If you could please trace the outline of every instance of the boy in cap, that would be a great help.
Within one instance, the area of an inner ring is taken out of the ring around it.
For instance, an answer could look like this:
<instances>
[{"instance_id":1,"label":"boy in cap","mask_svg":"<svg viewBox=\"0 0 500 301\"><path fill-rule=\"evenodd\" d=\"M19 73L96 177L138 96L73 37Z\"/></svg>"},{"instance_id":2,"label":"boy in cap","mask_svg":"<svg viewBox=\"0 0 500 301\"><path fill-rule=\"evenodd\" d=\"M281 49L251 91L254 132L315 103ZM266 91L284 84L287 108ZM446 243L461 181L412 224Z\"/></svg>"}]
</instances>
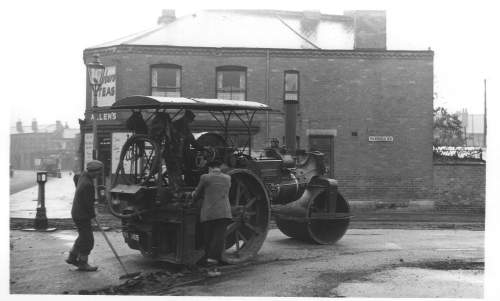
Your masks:
<instances>
[{"instance_id":1,"label":"boy in cap","mask_svg":"<svg viewBox=\"0 0 500 301\"><path fill-rule=\"evenodd\" d=\"M78 237L77 237L66 261L69 264L77 266L79 271L96 271L97 267L90 266L88 263L88 256L93 248L94 244L94 239L91 224L91 219L95 217L94 205L95 197L95 193L93 181L102 171L103 167L103 163L97 160L93 160L87 163L86 170L80 176L77 183L73 202L71 214L78 231Z\"/></svg>"},{"instance_id":2,"label":"boy in cap","mask_svg":"<svg viewBox=\"0 0 500 301\"><path fill-rule=\"evenodd\" d=\"M229 193L231 185L231 177L221 171L222 162L218 161L212 161L207 164L208 168L208 174L203 174L200 179L199 183L192 193L193 199L203 194L200 216L200 220L203 231L203 237L205 248L205 255L207 264L215 266L221 259L225 243L224 238L226 227L231 221L232 217L229 199ZM215 267L207 272L210 277L220 276L220 272Z\"/></svg>"}]
</instances>

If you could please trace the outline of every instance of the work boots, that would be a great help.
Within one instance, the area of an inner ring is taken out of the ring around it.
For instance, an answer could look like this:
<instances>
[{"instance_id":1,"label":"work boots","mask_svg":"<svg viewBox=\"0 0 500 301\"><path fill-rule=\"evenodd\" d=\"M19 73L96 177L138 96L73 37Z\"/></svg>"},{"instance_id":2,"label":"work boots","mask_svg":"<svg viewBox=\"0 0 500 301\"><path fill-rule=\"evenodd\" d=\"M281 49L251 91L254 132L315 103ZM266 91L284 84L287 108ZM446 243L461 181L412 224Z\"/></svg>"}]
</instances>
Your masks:
<instances>
[{"instance_id":1,"label":"work boots","mask_svg":"<svg viewBox=\"0 0 500 301\"><path fill-rule=\"evenodd\" d=\"M88 256L82 256L82 254L79 258L78 267L78 271L82 271L89 272L97 271L98 267L89 265L88 262Z\"/></svg>"},{"instance_id":2,"label":"work boots","mask_svg":"<svg viewBox=\"0 0 500 301\"><path fill-rule=\"evenodd\" d=\"M71 264L77 266L79 265L78 256L78 255L71 250L69 253L68 257L65 261L67 262L65 263Z\"/></svg>"}]
</instances>

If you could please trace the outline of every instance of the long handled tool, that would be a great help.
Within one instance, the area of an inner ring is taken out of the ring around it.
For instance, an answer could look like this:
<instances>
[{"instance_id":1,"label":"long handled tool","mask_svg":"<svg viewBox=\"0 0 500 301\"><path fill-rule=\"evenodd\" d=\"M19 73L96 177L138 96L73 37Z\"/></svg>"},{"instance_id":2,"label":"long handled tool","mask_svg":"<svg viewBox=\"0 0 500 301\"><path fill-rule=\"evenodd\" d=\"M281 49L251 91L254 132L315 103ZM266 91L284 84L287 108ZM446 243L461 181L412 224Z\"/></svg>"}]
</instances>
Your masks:
<instances>
[{"instance_id":1,"label":"long handled tool","mask_svg":"<svg viewBox=\"0 0 500 301\"><path fill-rule=\"evenodd\" d=\"M137 276L140 275L140 272L128 273L128 272L112 244L111 243L107 235L101 227L99 223L95 217L94 220L98 228L104 237L111 250L123 269L125 273L125 274L120 276L119 279L132 278Z\"/></svg>"}]
</instances>

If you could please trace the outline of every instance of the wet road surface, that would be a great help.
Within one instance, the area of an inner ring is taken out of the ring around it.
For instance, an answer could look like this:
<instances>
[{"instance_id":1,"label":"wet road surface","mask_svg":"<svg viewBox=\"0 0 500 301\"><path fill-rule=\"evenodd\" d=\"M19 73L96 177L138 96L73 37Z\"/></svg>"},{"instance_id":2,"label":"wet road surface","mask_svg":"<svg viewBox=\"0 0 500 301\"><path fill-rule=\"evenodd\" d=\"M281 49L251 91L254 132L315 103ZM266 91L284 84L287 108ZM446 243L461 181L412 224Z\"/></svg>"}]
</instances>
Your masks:
<instances>
[{"instance_id":1,"label":"wet road surface","mask_svg":"<svg viewBox=\"0 0 500 301\"><path fill-rule=\"evenodd\" d=\"M142 258L138 252L125 246L120 232L109 232L114 245L130 271L143 271L142 276L135 280L122 281L117 278L123 273L99 233L95 232L96 246L91 256L91 263L100 266L100 271L95 273L79 273L63 261L76 235L75 231L60 231L53 233L34 233L11 231L11 293L48 293L57 294L98 293L151 295L260 296L377 297L458 297L481 298L483 294L484 244L484 232L463 230L405 230L383 229L350 229L337 244L329 246L310 245L288 238L278 230L272 229L256 260L243 266L227 266L222 268L223 276L213 279L206 278L204 272L157 264ZM52 280L47 283L48 274Z\"/></svg>"}]
</instances>

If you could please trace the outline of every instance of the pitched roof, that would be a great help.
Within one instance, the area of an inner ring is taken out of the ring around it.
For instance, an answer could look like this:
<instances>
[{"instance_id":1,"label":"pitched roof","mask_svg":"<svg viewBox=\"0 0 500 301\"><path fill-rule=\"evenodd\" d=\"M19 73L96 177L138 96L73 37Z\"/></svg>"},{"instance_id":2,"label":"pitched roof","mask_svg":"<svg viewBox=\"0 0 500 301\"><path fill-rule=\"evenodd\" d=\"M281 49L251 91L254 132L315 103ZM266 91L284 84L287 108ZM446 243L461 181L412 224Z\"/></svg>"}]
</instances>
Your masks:
<instances>
[{"instance_id":1,"label":"pitched roof","mask_svg":"<svg viewBox=\"0 0 500 301\"><path fill-rule=\"evenodd\" d=\"M351 17L340 15L325 15L318 12L309 13L269 10L204 10L193 14L184 16L166 24L161 24L151 29L103 44L97 45L90 48L97 48L120 45L184 46L191 47L225 47L248 48L313 49L317 48L326 49L335 49L346 50L353 49L354 41L353 21Z\"/></svg>"}]
</instances>

